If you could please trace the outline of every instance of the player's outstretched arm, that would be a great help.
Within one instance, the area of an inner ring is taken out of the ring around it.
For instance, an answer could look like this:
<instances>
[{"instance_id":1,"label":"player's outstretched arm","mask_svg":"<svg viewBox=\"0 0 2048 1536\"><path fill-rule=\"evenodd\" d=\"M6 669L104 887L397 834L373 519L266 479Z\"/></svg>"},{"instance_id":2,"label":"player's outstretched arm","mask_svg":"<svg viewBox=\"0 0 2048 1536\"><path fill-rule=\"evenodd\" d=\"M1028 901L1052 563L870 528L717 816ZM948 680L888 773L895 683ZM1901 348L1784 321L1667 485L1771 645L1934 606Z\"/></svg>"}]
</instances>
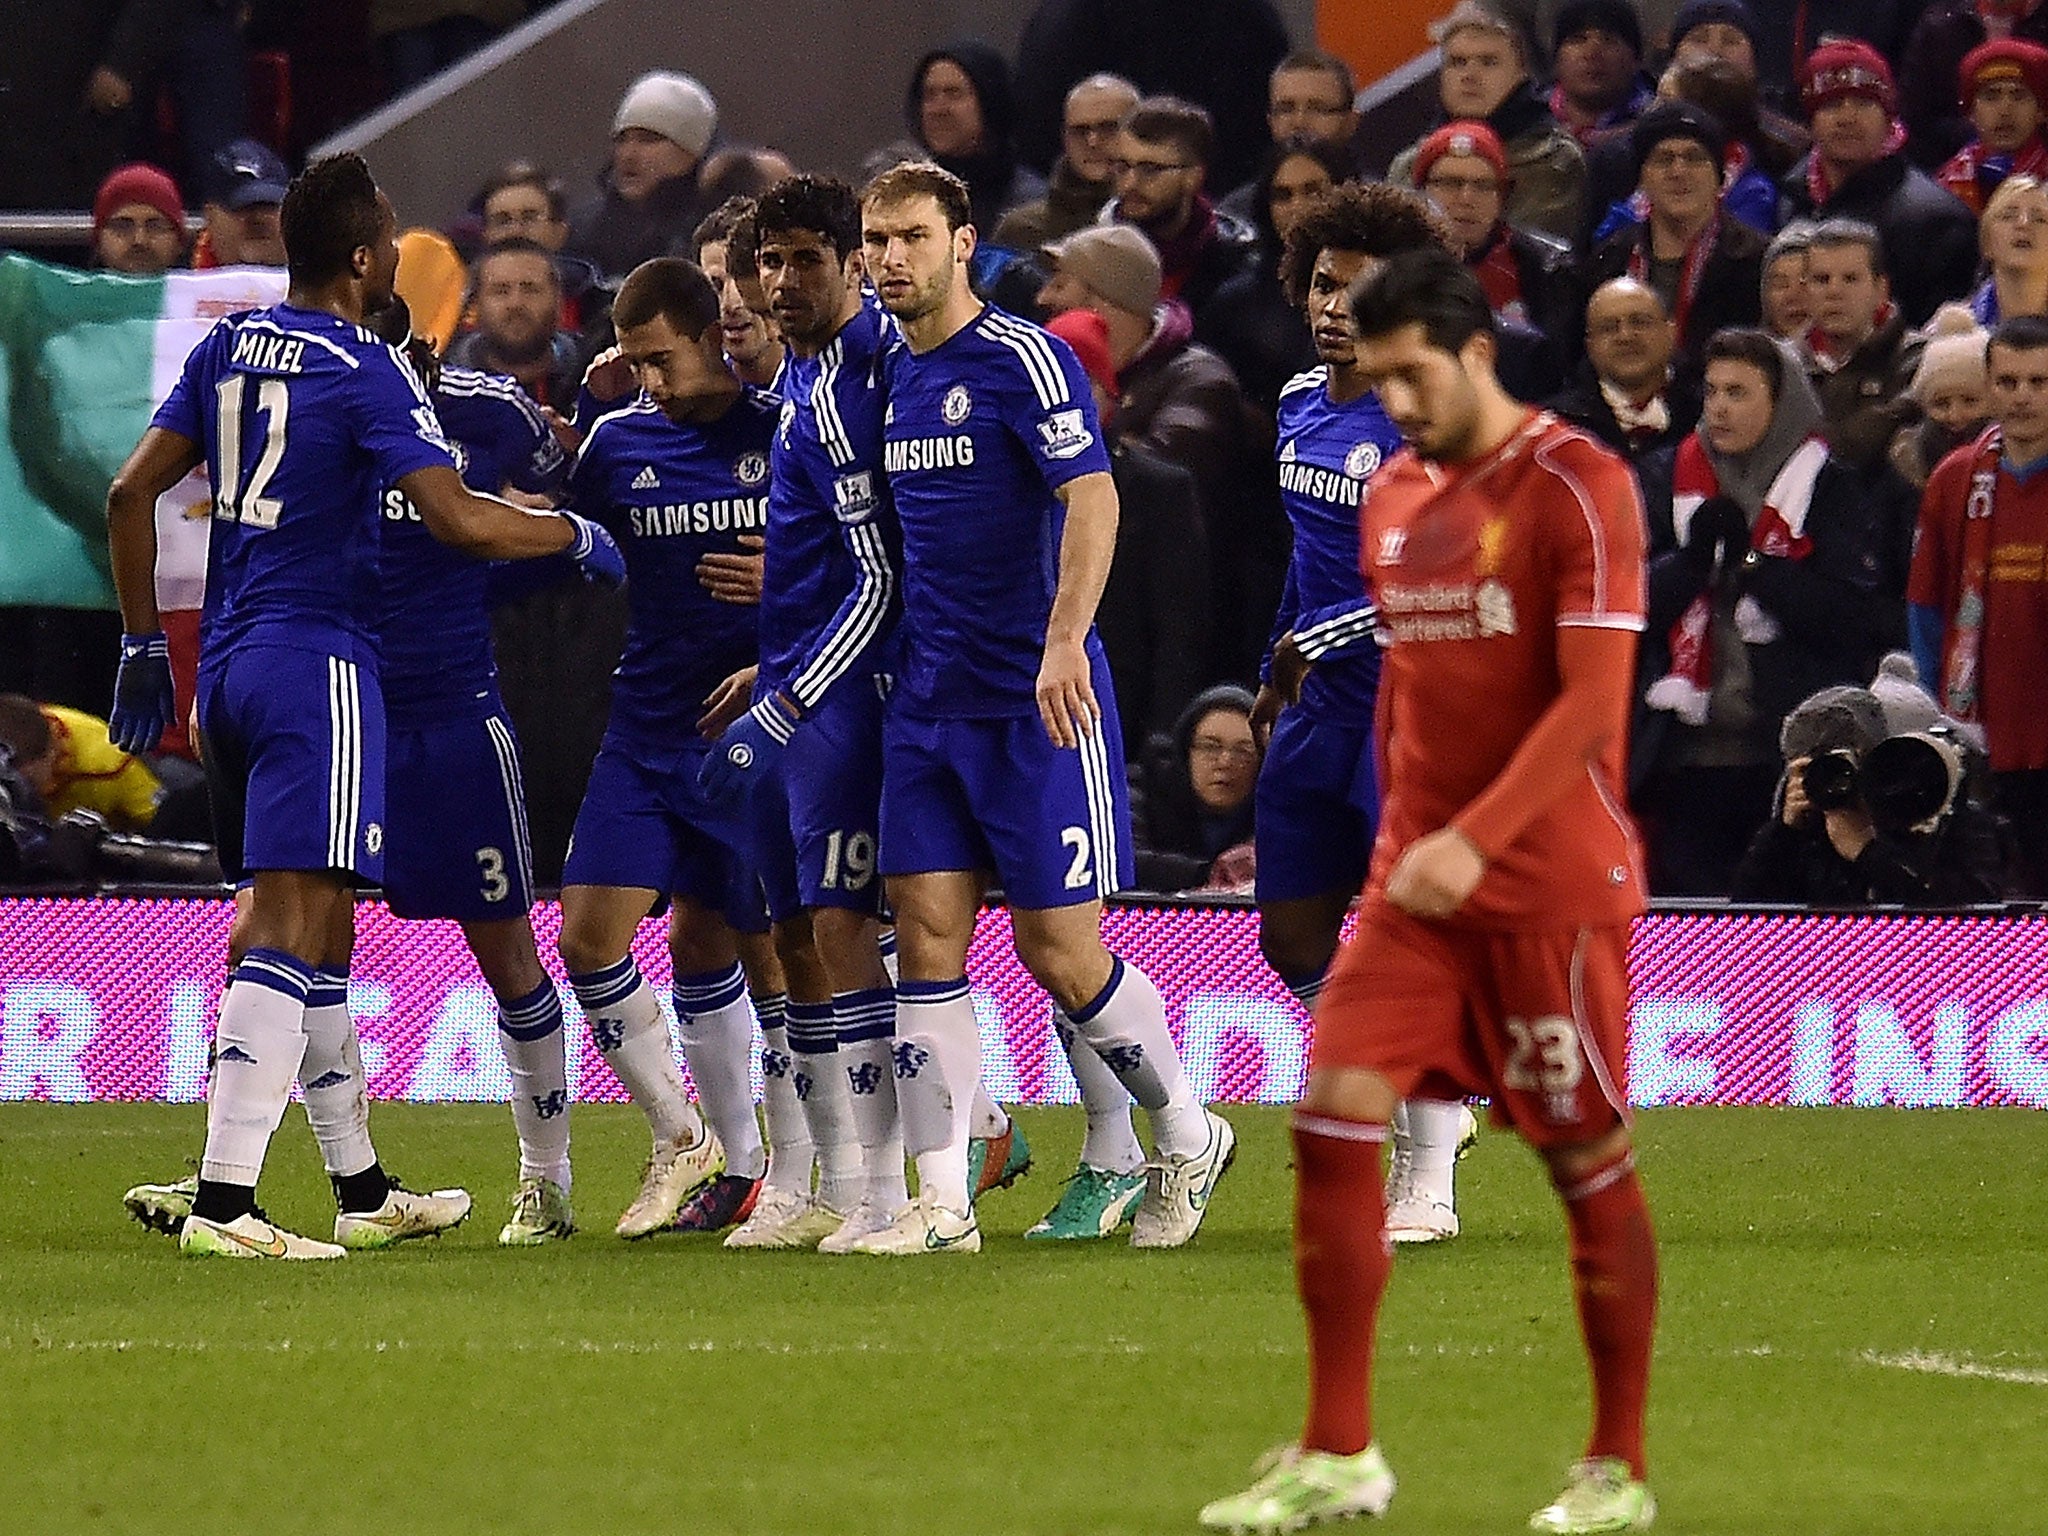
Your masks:
<instances>
[{"instance_id":1,"label":"player's outstretched arm","mask_svg":"<svg viewBox=\"0 0 2048 1536\"><path fill-rule=\"evenodd\" d=\"M471 490L452 467L437 465L413 471L397 480L397 487L412 500L429 532L440 542L479 558L519 560L567 552L594 577L616 581L623 578L623 563L610 537L597 525L571 512L528 512L501 499Z\"/></svg>"},{"instance_id":2,"label":"player's outstretched arm","mask_svg":"<svg viewBox=\"0 0 2048 1536\"><path fill-rule=\"evenodd\" d=\"M1081 736L1093 734L1101 713L1093 690L1085 643L1104 589L1114 552L1120 508L1113 480L1105 471L1077 476L1057 489L1066 511L1059 556L1057 585L1048 621L1046 643L1036 690L1041 717L1052 743L1062 748L1078 746Z\"/></svg>"}]
</instances>

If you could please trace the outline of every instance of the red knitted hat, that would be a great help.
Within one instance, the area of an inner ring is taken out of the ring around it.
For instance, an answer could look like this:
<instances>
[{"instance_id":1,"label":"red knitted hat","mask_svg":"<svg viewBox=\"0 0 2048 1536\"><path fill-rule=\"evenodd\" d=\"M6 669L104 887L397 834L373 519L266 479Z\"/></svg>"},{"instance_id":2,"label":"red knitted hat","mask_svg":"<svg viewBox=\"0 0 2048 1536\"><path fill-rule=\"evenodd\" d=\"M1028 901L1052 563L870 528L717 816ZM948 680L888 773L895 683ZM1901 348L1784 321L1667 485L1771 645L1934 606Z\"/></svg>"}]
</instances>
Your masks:
<instances>
[{"instance_id":1,"label":"red knitted hat","mask_svg":"<svg viewBox=\"0 0 2048 1536\"><path fill-rule=\"evenodd\" d=\"M1817 47L1809 57L1801 74L1801 99L1809 115L1828 102L1847 96L1862 96L1877 101L1889 113L1896 112L1896 83L1888 61L1874 46L1859 39L1834 38Z\"/></svg>"},{"instance_id":2,"label":"red knitted hat","mask_svg":"<svg viewBox=\"0 0 2048 1536\"><path fill-rule=\"evenodd\" d=\"M1979 86L1990 79L2019 79L2043 108L2048 108L2048 48L2027 39L2010 38L1983 43L1966 54L1959 69L1958 86L1960 103L1967 111Z\"/></svg>"},{"instance_id":3,"label":"red knitted hat","mask_svg":"<svg viewBox=\"0 0 2048 1536\"><path fill-rule=\"evenodd\" d=\"M168 174L155 166L144 162L133 162L116 168L104 179L95 196L93 208L93 229L95 238L113 213L122 207L139 204L155 209L174 225L182 238L185 230L185 210L176 184Z\"/></svg>"},{"instance_id":4,"label":"red knitted hat","mask_svg":"<svg viewBox=\"0 0 2048 1536\"><path fill-rule=\"evenodd\" d=\"M1507 160L1501 141L1490 125L1474 120L1457 120L1440 127L1423 139L1418 147L1412 170L1414 184L1420 188L1437 162L1447 156L1474 157L1486 161L1503 184L1509 179Z\"/></svg>"}]
</instances>

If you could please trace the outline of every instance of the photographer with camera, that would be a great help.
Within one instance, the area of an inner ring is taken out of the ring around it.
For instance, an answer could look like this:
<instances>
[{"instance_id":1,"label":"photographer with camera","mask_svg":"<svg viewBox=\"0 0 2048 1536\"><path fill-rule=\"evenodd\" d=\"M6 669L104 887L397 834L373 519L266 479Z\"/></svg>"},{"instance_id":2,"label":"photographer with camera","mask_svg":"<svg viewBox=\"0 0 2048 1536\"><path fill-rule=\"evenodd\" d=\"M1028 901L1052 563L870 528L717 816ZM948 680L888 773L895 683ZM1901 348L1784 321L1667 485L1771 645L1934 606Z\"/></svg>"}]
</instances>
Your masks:
<instances>
[{"instance_id":1,"label":"photographer with camera","mask_svg":"<svg viewBox=\"0 0 2048 1536\"><path fill-rule=\"evenodd\" d=\"M1892 732L1884 705L1871 689L1838 685L1816 692L1787 716L1779 734L1784 767L1775 814L1756 834L1735 875L1735 899L1834 908L1882 905L1935 909L2002 900L2004 851L1999 821L1971 797L1971 748L1949 723L1935 719L1926 729Z\"/></svg>"}]
</instances>

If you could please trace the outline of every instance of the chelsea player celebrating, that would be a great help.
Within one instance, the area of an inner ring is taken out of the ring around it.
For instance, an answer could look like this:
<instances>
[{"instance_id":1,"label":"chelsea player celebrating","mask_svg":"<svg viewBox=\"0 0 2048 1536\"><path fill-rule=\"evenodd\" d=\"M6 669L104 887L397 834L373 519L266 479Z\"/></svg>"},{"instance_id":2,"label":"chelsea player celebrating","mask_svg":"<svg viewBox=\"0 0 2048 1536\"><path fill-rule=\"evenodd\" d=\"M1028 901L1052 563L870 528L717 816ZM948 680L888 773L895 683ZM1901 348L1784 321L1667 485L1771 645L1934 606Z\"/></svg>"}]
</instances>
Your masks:
<instances>
[{"instance_id":1,"label":"chelsea player celebrating","mask_svg":"<svg viewBox=\"0 0 2048 1536\"><path fill-rule=\"evenodd\" d=\"M388 301L398 259L393 213L358 156L343 154L313 164L289 189L282 212L290 285L285 303L224 319L188 358L179 382L108 491L110 545L126 630L112 726L125 751L152 748L172 710L167 654L154 603L155 499L204 459L215 490L197 708L224 869L254 876L248 913L238 925L240 956L220 1013L206 1146L194 1205L179 1234L185 1252L254 1258L336 1258L346 1249L280 1230L255 1207L255 1184L295 1076L311 1083L347 1066L347 1009L307 1007L316 972L346 974L353 884L383 876L385 725L374 636L379 488L394 485L413 501L432 535L476 555L521 558L567 551L588 559L602 534L573 515L533 515L464 487L430 404L399 355L360 325L366 309ZM354 1206L345 1200L336 1238L351 1236ZM312 1029L314 1011L342 1027Z\"/></svg>"},{"instance_id":2,"label":"chelsea player celebrating","mask_svg":"<svg viewBox=\"0 0 2048 1536\"><path fill-rule=\"evenodd\" d=\"M980 1248L966 1177L969 1116L980 1071L979 1031L963 969L990 872L1010 902L1018 956L1151 1117L1157 1150L1132 1235L1136 1246L1175 1246L1192 1236L1235 1149L1232 1128L1194 1099L1150 979L1108 952L1100 936L1101 903L1132 859L1118 731L1106 665L1091 626L1113 551L1118 505L1087 381L1064 343L977 300L967 282L975 241L965 183L937 166L917 162L884 172L862 194L863 241L870 279L903 332L886 365L885 465L904 543L903 655L885 721L881 857L900 943L896 1075L906 1141L918 1162L920 1197L890 1226L853 1247L890 1255Z\"/></svg>"},{"instance_id":3,"label":"chelsea player celebrating","mask_svg":"<svg viewBox=\"0 0 2048 1536\"><path fill-rule=\"evenodd\" d=\"M699 712L725 679L756 661L759 640L754 612L716 599L696 579L697 562L708 553L741 554L740 538L765 528L770 446L779 410L774 397L750 390L733 375L722 356L718 297L700 267L679 258L659 258L633 270L612 308L621 354L643 390L631 404L599 417L581 447L571 481L572 501L618 530L629 573L630 627L614 686L610 721L576 823L564 874L561 953L599 1049L649 1120L654 1142L639 1194L617 1223L619 1235L637 1239L669 1226L694 1194L686 1227L713 1231L749 1215L766 1165L751 1082L752 1020L731 925L759 917L761 885L739 853L747 840L742 817L699 791L697 772L708 745L698 734ZM640 922L663 894L672 897L670 944L682 1044L710 1127L686 1099L664 1020L629 948Z\"/></svg>"},{"instance_id":4,"label":"chelsea player celebrating","mask_svg":"<svg viewBox=\"0 0 2048 1536\"><path fill-rule=\"evenodd\" d=\"M700 771L706 791L729 799L751 796L758 865L780 933L807 928L811 944L783 947L790 988L787 1028L802 1113L822 1167L818 1195L769 1189L749 1222L727 1240L731 1247L819 1247L835 1253L890 1223L907 1202L892 1064L895 1004L878 943L881 884L876 858L881 779L880 652L897 618L896 537L883 483L880 357L892 327L877 305L864 297L859 206L850 186L800 175L779 183L759 200L754 217L759 277L792 354L781 383L785 402L772 454L765 572L760 611L761 658L753 709L729 728Z\"/></svg>"}]
</instances>

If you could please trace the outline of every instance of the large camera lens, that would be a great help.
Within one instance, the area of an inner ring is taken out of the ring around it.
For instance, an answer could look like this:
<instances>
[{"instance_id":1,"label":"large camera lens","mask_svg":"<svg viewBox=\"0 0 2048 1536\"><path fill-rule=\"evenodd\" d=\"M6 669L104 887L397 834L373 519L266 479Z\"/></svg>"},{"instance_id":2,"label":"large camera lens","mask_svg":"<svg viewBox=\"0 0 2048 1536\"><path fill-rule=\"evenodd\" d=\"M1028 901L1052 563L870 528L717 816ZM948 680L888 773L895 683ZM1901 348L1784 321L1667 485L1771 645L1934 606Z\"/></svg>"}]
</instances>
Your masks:
<instances>
[{"instance_id":1,"label":"large camera lens","mask_svg":"<svg viewBox=\"0 0 2048 1536\"><path fill-rule=\"evenodd\" d=\"M1863 795L1876 825L1889 832L1902 832L1941 813L1950 805L1962 777L1961 757L1953 744L1924 734L1897 735L1878 744L1865 758L1862 769Z\"/></svg>"},{"instance_id":2,"label":"large camera lens","mask_svg":"<svg viewBox=\"0 0 2048 1536\"><path fill-rule=\"evenodd\" d=\"M1803 782L1808 801L1817 810L1825 811L1843 808L1857 800L1859 772L1857 758L1849 751L1837 749L1816 754L1808 761L1803 772Z\"/></svg>"}]
</instances>

